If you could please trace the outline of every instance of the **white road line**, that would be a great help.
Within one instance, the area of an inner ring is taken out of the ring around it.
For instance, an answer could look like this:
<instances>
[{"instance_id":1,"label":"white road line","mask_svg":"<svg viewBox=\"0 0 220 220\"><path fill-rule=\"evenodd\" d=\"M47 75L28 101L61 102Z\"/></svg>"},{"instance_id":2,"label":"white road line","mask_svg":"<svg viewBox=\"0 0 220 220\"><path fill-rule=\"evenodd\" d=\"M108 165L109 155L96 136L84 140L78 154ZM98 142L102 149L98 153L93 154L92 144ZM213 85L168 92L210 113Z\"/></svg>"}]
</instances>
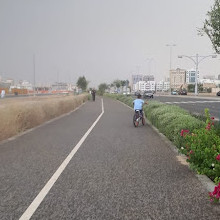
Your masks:
<instances>
[{"instance_id":1,"label":"white road line","mask_svg":"<svg viewBox=\"0 0 220 220\"><path fill-rule=\"evenodd\" d=\"M219 103L220 101L216 101L212 100L214 101L188 101L182 102L184 101L176 102L165 102L163 103L170 104L189 104L204 103Z\"/></svg>"},{"instance_id":2,"label":"white road line","mask_svg":"<svg viewBox=\"0 0 220 220\"><path fill-rule=\"evenodd\" d=\"M19 220L29 220L32 216L45 197L53 186L68 164L72 158L78 150L85 140L90 133L93 129L104 113L104 109L103 98L102 101L102 111L98 118L96 120L88 130L77 144L63 162L50 179L36 197L33 201L20 218Z\"/></svg>"}]
</instances>

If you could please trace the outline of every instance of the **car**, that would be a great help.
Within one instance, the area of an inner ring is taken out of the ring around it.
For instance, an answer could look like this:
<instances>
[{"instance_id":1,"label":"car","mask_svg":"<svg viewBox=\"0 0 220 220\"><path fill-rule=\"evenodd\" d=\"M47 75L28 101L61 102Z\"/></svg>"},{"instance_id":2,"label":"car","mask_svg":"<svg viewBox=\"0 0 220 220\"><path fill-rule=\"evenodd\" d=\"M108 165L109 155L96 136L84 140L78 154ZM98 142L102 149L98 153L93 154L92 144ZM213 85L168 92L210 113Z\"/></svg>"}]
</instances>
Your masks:
<instances>
[{"instance_id":1,"label":"car","mask_svg":"<svg viewBox=\"0 0 220 220\"><path fill-rule=\"evenodd\" d=\"M143 98L153 98L153 92L151 91L145 91L143 94Z\"/></svg>"},{"instance_id":2,"label":"car","mask_svg":"<svg viewBox=\"0 0 220 220\"><path fill-rule=\"evenodd\" d=\"M171 95L177 95L177 91L173 91L172 90Z\"/></svg>"},{"instance_id":3,"label":"car","mask_svg":"<svg viewBox=\"0 0 220 220\"><path fill-rule=\"evenodd\" d=\"M142 93L138 92L140 91L135 91L135 94L133 95L137 96Z\"/></svg>"},{"instance_id":4,"label":"car","mask_svg":"<svg viewBox=\"0 0 220 220\"><path fill-rule=\"evenodd\" d=\"M219 96L220 96L220 91L218 91L216 95Z\"/></svg>"},{"instance_id":5,"label":"car","mask_svg":"<svg viewBox=\"0 0 220 220\"><path fill-rule=\"evenodd\" d=\"M187 91L186 90L182 90L181 92L180 90L178 94L181 95L187 95Z\"/></svg>"}]
</instances>

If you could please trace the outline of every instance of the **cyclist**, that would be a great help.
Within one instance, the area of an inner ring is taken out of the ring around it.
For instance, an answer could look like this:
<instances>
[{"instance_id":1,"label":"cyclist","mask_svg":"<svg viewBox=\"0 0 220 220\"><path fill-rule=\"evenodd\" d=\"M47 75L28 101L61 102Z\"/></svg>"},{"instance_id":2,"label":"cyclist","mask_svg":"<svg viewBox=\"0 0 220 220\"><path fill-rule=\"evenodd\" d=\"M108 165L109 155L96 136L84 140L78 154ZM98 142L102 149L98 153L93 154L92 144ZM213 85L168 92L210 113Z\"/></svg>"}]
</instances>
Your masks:
<instances>
[{"instance_id":1,"label":"cyclist","mask_svg":"<svg viewBox=\"0 0 220 220\"><path fill-rule=\"evenodd\" d=\"M143 105L146 104L147 104L147 102L143 102L145 101L141 99L141 94L138 94L137 99L136 98L133 102L134 110L136 113L136 110L139 110L141 115L144 116L143 111Z\"/></svg>"}]
</instances>

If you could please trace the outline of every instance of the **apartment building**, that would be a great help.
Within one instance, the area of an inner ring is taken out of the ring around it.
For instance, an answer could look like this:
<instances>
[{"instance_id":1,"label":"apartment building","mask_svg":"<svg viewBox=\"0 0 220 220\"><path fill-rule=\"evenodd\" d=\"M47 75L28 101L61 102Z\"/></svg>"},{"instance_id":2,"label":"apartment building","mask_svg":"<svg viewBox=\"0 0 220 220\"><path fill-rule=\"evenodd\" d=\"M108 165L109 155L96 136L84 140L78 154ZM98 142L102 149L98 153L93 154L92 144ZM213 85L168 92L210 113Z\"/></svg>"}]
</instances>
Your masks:
<instances>
[{"instance_id":1,"label":"apartment building","mask_svg":"<svg viewBox=\"0 0 220 220\"><path fill-rule=\"evenodd\" d=\"M174 70L170 70L170 88L173 89L178 89L183 85L186 83L186 71L187 70L178 68Z\"/></svg>"},{"instance_id":2,"label":"apartment building","mask_svg":"<svg viewBox=\"0 0 220 220\"><path fill-rule=\"evenodd\" d=\"M156 86L156 90L159 91L168 91L170 88L170 82L168 81L161 81L157 83Z\"/></svg>"},{"instance_id":3,"label":"apartment building","mask_svg":"<svg viewBox=\"0 0 220 220\"><path fill-rule=\"evenodd\" d=\"M186 83L189 84L195 84L196 80L196 71L193 69L189 70L187 70L186 73ZM197 82L199 82L199 76L200 78L199 72L198 70L197 77Z\"/></svg>"}]
</instances>

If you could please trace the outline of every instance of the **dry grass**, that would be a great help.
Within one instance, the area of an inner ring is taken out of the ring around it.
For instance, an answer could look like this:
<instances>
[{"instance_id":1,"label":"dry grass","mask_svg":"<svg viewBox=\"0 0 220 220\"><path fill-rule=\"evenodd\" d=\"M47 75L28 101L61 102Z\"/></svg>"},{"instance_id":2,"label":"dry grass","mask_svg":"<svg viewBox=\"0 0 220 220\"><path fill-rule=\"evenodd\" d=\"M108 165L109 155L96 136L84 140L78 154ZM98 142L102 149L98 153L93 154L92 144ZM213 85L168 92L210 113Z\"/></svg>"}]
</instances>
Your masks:
<instances>
[{"instance_id":1,"label":"dry grass","mask_svg":"<svg viewBox=\"0 0 220 220\"><path fill-rule=\"evenodd\" d=\"M78 96L56 96L38 97L16 98L12 98L8 99L0 100L0 141L4 140L26 130L32 128L60 115L67 113L73 110L87 100L87 95L83 94Z\"/></svg>"}]
</instances>

